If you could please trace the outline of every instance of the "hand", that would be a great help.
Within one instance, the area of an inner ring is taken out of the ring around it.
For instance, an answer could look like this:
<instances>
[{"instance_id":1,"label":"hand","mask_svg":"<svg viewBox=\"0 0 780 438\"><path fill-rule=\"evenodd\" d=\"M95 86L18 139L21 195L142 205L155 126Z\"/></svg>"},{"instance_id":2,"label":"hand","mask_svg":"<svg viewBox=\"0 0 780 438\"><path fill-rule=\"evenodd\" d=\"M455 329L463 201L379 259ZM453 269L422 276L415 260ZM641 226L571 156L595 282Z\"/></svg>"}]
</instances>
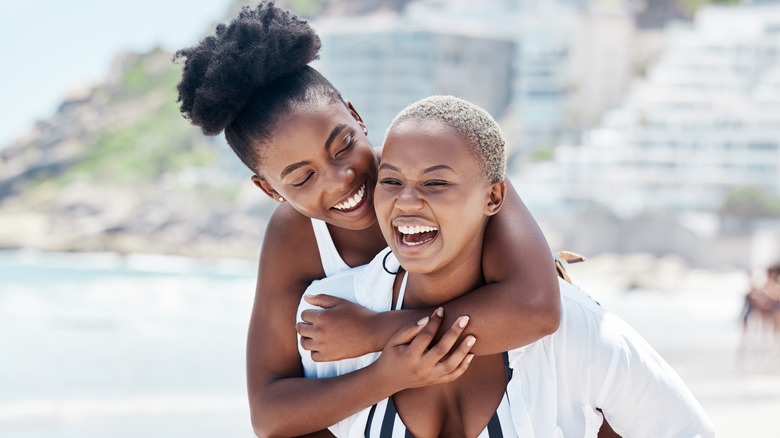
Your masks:
<instances>
[{"instance_id":1,"label":"hand","mask_svg":"<svg viewBox=\"0 0 780 438\"><path fill-rule=\"evenodd\" d=\"M350 301L325 294L303 296L308 303L323 308L319 310L307 309L301 313L302 322L297 323L296 329L301 338L301 346L311 352L312 359L317 362L332 361L360 356L372 352L371 344L368 334L372 333L372 319L376 313Z\"/></svg>"},{"instance_id":2,"label":"hand","mask_svg":"<svg viewBox=\"0 0 780 438\"><path fill-rule=\"evenodd\" d=\"M389 340L380 357L372 366L378 367L383 379L397 391L453 381L462 375L467 369L475 354L468 353L476 341L476 337L468 335L455 350L451 351L469 321L467 316L459 317L450 329L435 344L430 345L442 322L443 308L439 308L431 316L422 319L415 324L410 324L400 330Z\"/></svg>"}]
</instances>

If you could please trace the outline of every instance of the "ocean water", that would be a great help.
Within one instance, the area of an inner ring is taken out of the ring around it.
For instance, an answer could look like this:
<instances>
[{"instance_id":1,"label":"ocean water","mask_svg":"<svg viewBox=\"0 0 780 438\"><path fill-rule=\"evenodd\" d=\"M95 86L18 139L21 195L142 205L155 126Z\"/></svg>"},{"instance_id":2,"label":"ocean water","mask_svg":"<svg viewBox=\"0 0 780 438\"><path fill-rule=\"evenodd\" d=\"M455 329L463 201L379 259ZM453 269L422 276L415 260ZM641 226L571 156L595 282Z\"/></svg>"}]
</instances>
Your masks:
<instances>
[{"instance_id":1,"label":"ocean water","mask_svg":"<svg viewBox=\"0 0 780 438\"><path fill-rule=\"evenodd\" d=\"M250 262L220 261L195 261L171 257L101 254L77 255L17 251L0 253L0 437L252 437L246 398L244 352L246 331L254 293L255 264Z\"/></svg>"},{"instance_id":2,"label":"ocean water","mask_svg":"<svg viewBox=\"0 0 780 438\"><path fill-rule=\"evenodd\" d=\"M201 261L167 257L102 254L79 255L0 251L0 438L79 437L251 437L245 382L244 356L245 336L254 293L255 262ZM625 274L603 269L596 259L570 267L570 273L586 292L634 326L677 371L716 423L721 436L759 436L774 425L772 413L780 409L780 353L747 368L738 353L740 339L739 314L749 279L739 271L687 271L679 274L675 283L663 290L642 289L626 290Z\"/></svg>"}]
</instances>

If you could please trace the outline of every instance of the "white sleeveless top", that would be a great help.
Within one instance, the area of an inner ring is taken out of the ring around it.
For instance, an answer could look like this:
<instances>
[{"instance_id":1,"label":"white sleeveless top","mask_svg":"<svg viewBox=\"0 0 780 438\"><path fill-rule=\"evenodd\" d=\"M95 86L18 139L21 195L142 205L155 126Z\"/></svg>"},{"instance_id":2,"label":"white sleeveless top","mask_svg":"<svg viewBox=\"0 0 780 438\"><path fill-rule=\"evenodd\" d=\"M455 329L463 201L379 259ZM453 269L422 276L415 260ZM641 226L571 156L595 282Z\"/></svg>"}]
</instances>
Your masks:
<instances>
[{"instance_id":1,"label":"white sleeveless top","mask_svg":"<svg viewBox=\"0 0 780 438\"><path fill-rule=\"evenodd\" d=\"M344 261L336 248L329 231L327 225L324 221L312 218L311 220L319 251L322 265L326 278L340 272L351 269Z\"/></svg>"},{"instance_id":2,"label":"white sleeveless top","mask_svg":"<svg viewBox=\"0 0 780 438\"><path fill-rule=\"evenodd\" d=\"M514 371L506 389L512 427L520 437L596 437L603 418L597 407L608 413L610 423L620 435L644 438L673 437L714 437L713 426L706 414L680 378L640 335L618 317L607 312L577 287L559 278L561 297L561 324L556 332L526 346L508 352L509 367ZM386 248L378 254L371 263L313 282L306 292L310 294L326 293L355 302L373 311L387 311L393 308L392 291L396 276L387 272L397 272L399 263ZM370 365L379 357L379 353L372 353L359 357L330 362L313 362L310 353L298 344L305 377L331 377L345 374ZM382 424L372 424L372 432L382 428L384 415L375 414L370 420L372 407L368 407L348 417L329 428L336 437L365 438L366 423L376 420ZM302 299L298 311L298 321L303 310L316 307ZM402 433L400 427L394 428L393 433Z\"/></svg>"}]
</instances>

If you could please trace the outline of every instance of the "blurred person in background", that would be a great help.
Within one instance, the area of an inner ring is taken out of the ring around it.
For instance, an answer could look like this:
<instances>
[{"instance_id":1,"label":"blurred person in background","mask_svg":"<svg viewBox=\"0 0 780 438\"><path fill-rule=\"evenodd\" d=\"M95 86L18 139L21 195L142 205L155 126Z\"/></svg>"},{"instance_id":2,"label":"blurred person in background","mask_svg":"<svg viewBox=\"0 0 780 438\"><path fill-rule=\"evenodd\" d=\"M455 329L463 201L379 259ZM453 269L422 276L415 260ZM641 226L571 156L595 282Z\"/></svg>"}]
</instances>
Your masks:
<instances>
[{"instance_id":1,"label":"blurred person in background","mask_svg":"<svg viewBox=\"0 0 780 438\"><path fill-rule=\"evenodd\" d=\"M252 183L279 204L269 220L261 251L256 292L247 341L247 380L253 428L260 436L297 435L322 429L388 396L376 384L376 375L363 370L333 379L304 379L297 347L296 310L305 289L312 281L370 262L386 245L374 212L373 195L377 180L377 154L367 139L367 129L356 109L319 73L308 65L321 48L319 38L308 24L269 2L252 9L244 8L230 24L220 26L196 46L178 51L174 58L185 62L178 90L182 113L208 136L224 132L229 145L253 173ZM503 209L487 222L481 266L485 284L471 293L444 305L442 339L466 338L459 317L469 315L468 334L476 343L456 343L477 356L503 352L535 341L557 330L560 319L560 295L551 253L540 229L509 183ZM311 302L324 309L310 315L305 328L306 346L316 360L333 360L380 351L399 329L432 313L433 307L376 313L336 297L319 296ZM448 381L454 376L430 364L414 372L428 374L430 384Z\"/></svg>"},{"instance_id":2,"label":"blurred person in background","mask_svg":"<svg viewBox=\"0 0 780 438\"><path fill-rule=\"evenodd\" d=\"M752 342L756 342L760 345L765 344L770 346L774 343L780 344L780 262L766 268L766 281L762 286L752 288L745 297L742 315L742 324L743 330L742 349ZM751 324L755 324L757 333L751 333ZM754 336L758 339L750 339Z\"/></svg>"}]
</instances>

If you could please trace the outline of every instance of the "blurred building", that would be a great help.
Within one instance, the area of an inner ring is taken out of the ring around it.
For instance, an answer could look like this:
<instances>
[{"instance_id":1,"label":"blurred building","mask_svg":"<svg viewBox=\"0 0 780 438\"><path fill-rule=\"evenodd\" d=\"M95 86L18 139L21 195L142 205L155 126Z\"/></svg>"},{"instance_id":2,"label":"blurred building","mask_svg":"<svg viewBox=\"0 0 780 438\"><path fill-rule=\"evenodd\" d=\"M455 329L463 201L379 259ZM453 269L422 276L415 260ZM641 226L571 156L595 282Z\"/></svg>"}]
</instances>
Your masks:
<instances>
[{"instance_id":1,"label":"blurred building","mask_svg":"<svg viewBox=\"0 0 780 438\"><path fill-rule=\"evenodd\" d=\"M369 127L369 134L374 144L380 145L386 128L399 111L416 100L435 94L449 94L458 96L480 105L496 117L502 117L509 103L511 79L511 61L515 50L512 39L465 28L445 28L433 23L419 22L392 15L341 18L318 21L317 26L323 42L322 57L315 66L332 81L346 99L352 101Z\"/></svg>"},{"instance_id":2,"label":"blurred building","mask_svg":"<svg viewBox=\"0 0 780 438\"><path fill-rule=\"evenodd\" d=\"M771 193L780 194L780 4L731 7L709 7L700 11L692 25L668 29L668 49L659 61L635 87L619 108L606 113L600 126L587 132L579 144L557 148L554 168L549 169L548 177L564 181L564 192L570 201L599 203L610 207L614 211L628 216L650 208L677 211L710 211L720 206L729 190L736 187L757 186Z\"/></svg>"},{"instance_id":3,"label":"blurred building","mask_svg":"<svg viewBox=\"0 0 780 438\"><path fill-rule=\"evenodd\" d=\"M356 106L369 125L373 142L378 145L386 127L398 111L415 100L433 94L452 94L476 103L501 120L515 150L523 155L576 137L582 129L593 125L604 110L617 104L632 75L630 49L634 31L633 20L624 0L488 0L477 2L462 0L422 0L413 3L400 15L320 19L315 24L323 41L322 57L317 66Z\"/></svg>"}]
</instances>

